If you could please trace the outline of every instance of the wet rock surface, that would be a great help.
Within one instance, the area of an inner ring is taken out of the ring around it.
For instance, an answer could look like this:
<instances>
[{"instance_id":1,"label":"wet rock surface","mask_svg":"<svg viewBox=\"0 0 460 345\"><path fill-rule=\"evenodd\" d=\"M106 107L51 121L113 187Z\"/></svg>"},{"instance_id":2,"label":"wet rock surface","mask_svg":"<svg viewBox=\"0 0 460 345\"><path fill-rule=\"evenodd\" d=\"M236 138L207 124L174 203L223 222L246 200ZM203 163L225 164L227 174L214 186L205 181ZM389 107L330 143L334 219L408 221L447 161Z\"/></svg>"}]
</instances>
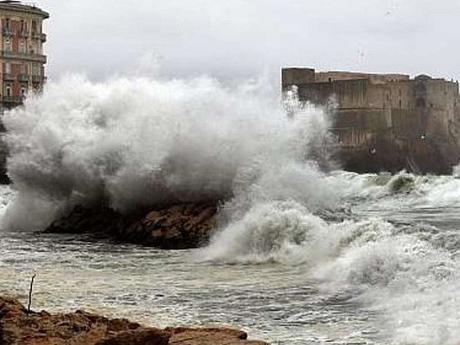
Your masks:
<instances>
[{"instance_id":1,"label":"wet rock surface","mask_svg":"<svg viewBox=\"0 0 460 345\"><path fill-rule=\"evenodd\" d=\"M206 202L204 203L186 203L154 208L142 216L124 216L107 208L85 208L78 206L68 215L53 223L45 232L51 233L85 233L104 234L125 242L140 244L166 249L184 249L200 247L207 244L209 239L216 227L217 202Z\"/></svg>"},{"instance_id":2,"label":"wet rock surface","mask_svg":"<svg viewBox=\"0 0 460 345\"><path fill-rule=\"evenodd\" d=\"M118 238L129 242L133 242L160 247L166 249L182 249L199 247L207 243L211 234L216 226L216 217L217 209L216 205L211 203L207 204L183 204L157 210L150 212L142 219L121 230L118 234Z\"/></svg>"},{"instance_id":3,"label":"wet rock surface","mask_svg":"<svg viewBox=\"0 0 460 345\"><path fill-rule=\"evenodd\" d=\"M165 345L169 344L192 345L260 345L267 344L259 341L248 341L246 332L223 328L175 328L159 329L145 326L123 319L111 319L82 311L66 314L50 314L44 311L28 313L25 307L13 298L0 297L0 344L5 345Z\"/></svg>"}]
</instances>

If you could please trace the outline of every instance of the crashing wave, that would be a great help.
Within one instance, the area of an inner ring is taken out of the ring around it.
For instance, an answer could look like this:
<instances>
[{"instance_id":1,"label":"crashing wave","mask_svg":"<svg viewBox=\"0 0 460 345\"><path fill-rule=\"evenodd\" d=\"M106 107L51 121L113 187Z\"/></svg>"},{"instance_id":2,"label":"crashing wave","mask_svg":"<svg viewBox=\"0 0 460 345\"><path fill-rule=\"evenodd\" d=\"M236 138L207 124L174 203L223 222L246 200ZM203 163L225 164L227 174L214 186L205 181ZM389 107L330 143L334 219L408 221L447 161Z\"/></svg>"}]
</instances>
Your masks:
<instances>
[{"instance_id":1,"label":"crashing wave","mask_svg":"<svg viewBox=\"0 0 460 345\"><path fill-rule=\"evenodd\" d=\"M76 204L89 205L102 202L122 212L145 208L159 203L195 201L224 198L232 193L236 178L242 183L244 172L249 170L259 178L276 184L275 167L292 166L292 172L285 169L283 176L286 180L300 178L284 194L289 193L302 183L302 174L310 177L317 174L315 166L305 164L312 152L323 146L328 139L329 115L310 106L300 107L294 119L288 119L279 98L267 92L267 88L255 82L235 88L227 88L211 78L163 81L144 79L118 79L103 83L93 83L81 77L72 76L48 85L43 95L29 97L23 106L4 115L4 122L8 130L7 141L9 147L8 172L18 193L16 201L7 211L7 223L16 228L39 228L54 218L56 214ZM320 200L322 195L315 195L310 200ZM24 213L35 216L23 217Z\"/></svg>"}]
</instances>

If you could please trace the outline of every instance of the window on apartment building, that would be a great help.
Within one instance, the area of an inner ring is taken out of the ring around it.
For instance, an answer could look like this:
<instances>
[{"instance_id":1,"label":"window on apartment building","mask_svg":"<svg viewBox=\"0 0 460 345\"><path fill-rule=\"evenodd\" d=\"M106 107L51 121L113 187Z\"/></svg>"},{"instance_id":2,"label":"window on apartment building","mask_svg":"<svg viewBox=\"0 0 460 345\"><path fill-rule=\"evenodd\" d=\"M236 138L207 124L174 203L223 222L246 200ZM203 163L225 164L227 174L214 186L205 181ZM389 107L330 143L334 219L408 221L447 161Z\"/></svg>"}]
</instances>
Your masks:
<instances>
[{"instance_id":1,"label":"window on apartment building","mask_svg":"<svg viewBox=\"0 0 460 345\"><path fill-rule=\"evenodd\" d=\"M3 50L8 51L9 51L8 47L10 46L10 42L6 39L4 39L3 46Z\"/></svg>"},{"instance_id":2,"label":"window on apartment building","mask_svg":"<svg viewBox=\"0 0 460 345\"><path fill-rule=\"evenodd\" d=\"M19 50L20 53L26 53L26 43L24 39L20 39Z\"/></svg>"},{"instance_id":3,"label":"window on apartment building","mask_svg":"<svg viewBox=\"0 0 460 345\"><path fill-rule=\"evenodd\" d=\"M21 24L20 27L22 32L27 32L27 22L25 20L21 20Z\"/></svg>"},{"instance_id":4,"label":"window on apartment building","mask_svg":"<svg viewBox=\"0 0 460 345\"><path fill-rule=\"evenodd\" d=\"M32 31L33 33L37 33L38 29L37 31L37 24L36 20L33 20L32 23Z\"/></svg>"},{"instance_id":5,"label":"window on apartment building","mask_svg":"<svg viewBox=\"0 0 460 345\"><path fill-rule=\"evenodd\" d=\"M5 63L5 73L7 74L11 74L11 63Z\"/></svg>"},{"instance_id":6,"label":"window on apartment building","mask_svg":"<svg viewBox=\"0 0 460 345\"><path fill-rule=\"evenodd\" d=\"M11 97L12 93L11 92L11 88L10 86L6 86L5 91L5 93L7 97Z\"/></svg>"},{"instance_id":7,"label":"window on apartment building","mask_svg":"<svg viewBox=\"0 0 460 345\"><path fill-rule=\"evenodd\" d=\"M11 19L7 18L5 20L5 29L10 30L10 20Z\"/></svg>"},{"instance_id":8,"label":"window on apartment building","mask_svg":"<svg viewBox=\"0 0 460 345\"><path fill-rule=\"evenodd\" d=\"M27 91L28 90L24 87L22 87L21 90L21 95L23 98L26 97Z\"/></svg>"}]
</instances>

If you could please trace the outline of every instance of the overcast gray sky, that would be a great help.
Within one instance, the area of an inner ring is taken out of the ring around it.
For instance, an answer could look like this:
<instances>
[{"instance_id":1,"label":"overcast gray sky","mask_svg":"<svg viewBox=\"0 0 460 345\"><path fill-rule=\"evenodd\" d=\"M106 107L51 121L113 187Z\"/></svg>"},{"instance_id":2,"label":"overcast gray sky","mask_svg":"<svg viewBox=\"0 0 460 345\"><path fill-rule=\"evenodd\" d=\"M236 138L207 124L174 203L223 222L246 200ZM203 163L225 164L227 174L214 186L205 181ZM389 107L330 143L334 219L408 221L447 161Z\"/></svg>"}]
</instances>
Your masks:
<instances>
[{"instance_id":1,"label":"overcast gray sky","mask_svg":"<svg viewBox=\"0 0 460 345\"><path fill-rule=\"evenodd\" d=\"M459 57L460 53L460 35L458 31L460 12L460 0L192 0L37 0L37 4L51 13L46 27L49 37L46 48L49 58L48 73L54 79L67 72L83 72L93 79L103 79L116 74L134 73L141 67L153 70L159 64L163 75L176 77L206 74L225 79L252 77L264 72L276 75L282 65L309 66L324 70L355 70L359 71L423 73L449 78L460 79Z\"/></svg>"}]
</instances>

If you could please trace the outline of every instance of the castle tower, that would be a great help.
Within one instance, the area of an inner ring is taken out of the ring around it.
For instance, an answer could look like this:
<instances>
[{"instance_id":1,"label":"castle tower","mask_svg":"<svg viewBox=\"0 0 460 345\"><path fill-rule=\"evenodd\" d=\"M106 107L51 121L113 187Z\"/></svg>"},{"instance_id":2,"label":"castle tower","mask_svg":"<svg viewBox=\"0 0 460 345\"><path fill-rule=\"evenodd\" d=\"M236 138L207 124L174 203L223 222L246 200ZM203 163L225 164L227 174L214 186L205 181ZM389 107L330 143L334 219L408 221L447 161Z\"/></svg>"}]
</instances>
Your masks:
<instances>
[{"instance_id":1,"label":"castle tower","mask_svg":"<svg viewBox=\"0 0 460 345\"><path fill-rule=\"evenodd\" d=\"M43 31L43 21L49 17L49 14L32 4L15 1L7 0L5 1L0 1L0 17L2 33L0 40L1 48L0 52L1 80L2 86L0 89L0 104L1 110L5 109L9 109L21 104L25 96L29 92L37 92L41 91L46 80L45 71L45 66L47 59L43 52L43 45L46 40L46 35Z\"/></svg>"}]
</instances>

